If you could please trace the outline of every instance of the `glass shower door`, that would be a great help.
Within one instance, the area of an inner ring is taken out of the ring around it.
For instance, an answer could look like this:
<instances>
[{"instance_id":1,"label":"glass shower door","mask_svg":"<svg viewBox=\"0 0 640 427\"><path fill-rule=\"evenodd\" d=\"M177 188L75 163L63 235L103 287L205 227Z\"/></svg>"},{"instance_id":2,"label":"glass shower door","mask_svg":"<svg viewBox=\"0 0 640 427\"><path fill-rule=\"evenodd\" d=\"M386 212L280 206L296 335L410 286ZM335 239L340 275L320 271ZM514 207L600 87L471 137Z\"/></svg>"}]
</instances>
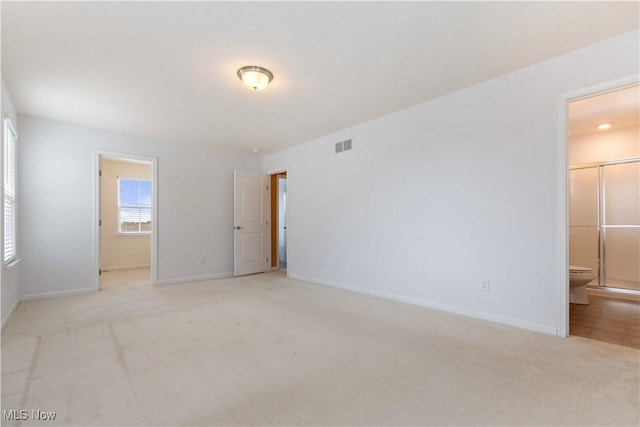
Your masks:
<instances>
[{"instance_id":1,"label":"glass shower door","mask_svg":"<svg viewBox=\"0 0 640 427\"><path fill-rule=\"evenodd\" d=\"M640 161L626 163L610 164L601 166L602 210L602 273L606 280L605 286L628 289L640 290Z\"/></svg>"},{"instance_id":2,"label":"glass shower door","mask_svg":"<svg viewBox=\"0 0 640 427\"><path fill-rule=\"evenodd\" d=\"M589 168L574 169L570 171L570 202L569 206L570 220L570 232L569 239L570 265L592 268L598 277L600 252L599 227L599 176L597 167L587 167Z\"/></svg>"}]
</instances>

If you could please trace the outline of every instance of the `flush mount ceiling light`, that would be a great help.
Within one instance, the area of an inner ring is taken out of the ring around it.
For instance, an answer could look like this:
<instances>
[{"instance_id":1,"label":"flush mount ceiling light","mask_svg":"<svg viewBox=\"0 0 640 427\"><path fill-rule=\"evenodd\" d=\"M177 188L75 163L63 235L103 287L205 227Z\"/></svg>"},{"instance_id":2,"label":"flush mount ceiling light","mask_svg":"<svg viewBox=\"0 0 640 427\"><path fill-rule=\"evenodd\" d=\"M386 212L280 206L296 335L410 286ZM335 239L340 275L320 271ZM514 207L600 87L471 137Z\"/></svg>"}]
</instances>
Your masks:
<instances>
[{"instance_id":1,"label":"flush mount ceiling light","mask_svg":"<svg viewBox=\"0 0 640 427\"><path fill-rule=\"evenodd\" d=\"M610 123L604 123L597 125L597 129L600 130L605 130L611 128L612 124Z\"/></svg>"},{"instance_id":2,"label":"flush mount ceiling light","mask_svg":"<svg viewBox=\"0 0 640 427\"><path fill-rule=\"evenodd\" d=\"M268 70L259 66L249 65L251 66L244 66L237 71L238 76L249 89L256 91L264 89L273 79L273 74Z\"/></svg>"}]
</instances>

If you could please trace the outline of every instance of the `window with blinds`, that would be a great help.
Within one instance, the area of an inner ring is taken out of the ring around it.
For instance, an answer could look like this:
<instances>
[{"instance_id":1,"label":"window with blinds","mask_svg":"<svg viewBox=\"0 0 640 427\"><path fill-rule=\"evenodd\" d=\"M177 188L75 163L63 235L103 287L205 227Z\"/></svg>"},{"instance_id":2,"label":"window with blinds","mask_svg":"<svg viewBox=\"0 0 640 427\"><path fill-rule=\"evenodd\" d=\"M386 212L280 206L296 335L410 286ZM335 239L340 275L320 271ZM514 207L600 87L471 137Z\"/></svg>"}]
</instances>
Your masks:
<instances>
[{"instance_id":1,"label":"window with blinds","mask_svg":"<svg viewBox=\"0 0 640 427\"><path fill-rule=\"evenodd\" d=\"M17 172L16 168L17 164L17 136L14 128L9 118L4 119L4 174L3 197L4 226L3 235L3 259L5 264L9 263L16 259L17 253L17 244L16 240L17 228L16 220L17 216L17 189L16 180Z\"/></svg>"},{"instance_id":2,"label":"window with blinds","mask_svg":"<svg viewBox=\"0 0 640 427\"><path fill-rule=\"evenodd\" d=\"M119 233L128 234L147 234L151 232L151 228L152 190L151 181L127 178L118 178L118 229Z\"/></svg>"}]
</instances>

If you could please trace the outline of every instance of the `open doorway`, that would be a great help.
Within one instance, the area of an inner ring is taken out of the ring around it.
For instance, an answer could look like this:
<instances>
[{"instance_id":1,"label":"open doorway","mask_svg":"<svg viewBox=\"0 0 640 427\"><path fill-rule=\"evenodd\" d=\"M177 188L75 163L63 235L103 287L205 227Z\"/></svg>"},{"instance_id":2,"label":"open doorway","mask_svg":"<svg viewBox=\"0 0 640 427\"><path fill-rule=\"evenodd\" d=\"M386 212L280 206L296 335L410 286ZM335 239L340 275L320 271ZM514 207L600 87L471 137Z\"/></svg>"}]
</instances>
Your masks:
<instances>
[{"instance_id":1,"label":"open doorway","mask_svg":"<svg viewBox=\"0 0 640 427\"><path fill-rule=\"evenodd\" d=\"M640 348L640 331L627 326L634 323L640 310L640 153L640 89L637 83L610 88L569 100L567 110L568 123L567 134L568 198L569 326L570 334L626 346Z\"/></svg>"},{"instance_id":2,"label":"open doorway","mask_svg":"<svg viewBox=\"0 0 640 427\"><path fill-rule=\"evenodd\" d=\"M286 270L287 266L287 172L285 171L271 175L271 216L272 220L271 225L271 247L272 259L271 266L272 270Z\"/></svg>"},{"instance_id":3,"label":"open doorway","mask_svg":"<svg viewBox=\"0 0 640 427\"><path fill-rule=\"evenodd\" d=\"M114 290L147 286L155 283L155 192L155 159L151 159L108 153L99 153L98 158L99 173L98 194L98 266L98 285L100 290Z\"/></svg>"}]
</instances>

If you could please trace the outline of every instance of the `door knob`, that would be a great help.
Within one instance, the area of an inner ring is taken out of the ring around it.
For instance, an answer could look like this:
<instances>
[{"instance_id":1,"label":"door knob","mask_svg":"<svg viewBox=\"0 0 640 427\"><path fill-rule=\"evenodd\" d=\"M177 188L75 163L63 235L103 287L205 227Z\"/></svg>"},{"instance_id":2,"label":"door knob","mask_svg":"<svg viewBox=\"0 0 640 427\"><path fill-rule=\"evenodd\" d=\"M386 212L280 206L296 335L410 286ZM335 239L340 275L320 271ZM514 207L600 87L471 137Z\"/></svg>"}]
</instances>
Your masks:
<instances>
[{"instance_id":1,"label":"door knob","mask_svg":"<svg viewBox=\"0 0 640 427\"><path fill-rule=\"evenodd\" d=\"M238 226L237 226L233 228L235 229L233 230L239 230L244 229L244 227Z\"/></svg>"}]
</instances>

